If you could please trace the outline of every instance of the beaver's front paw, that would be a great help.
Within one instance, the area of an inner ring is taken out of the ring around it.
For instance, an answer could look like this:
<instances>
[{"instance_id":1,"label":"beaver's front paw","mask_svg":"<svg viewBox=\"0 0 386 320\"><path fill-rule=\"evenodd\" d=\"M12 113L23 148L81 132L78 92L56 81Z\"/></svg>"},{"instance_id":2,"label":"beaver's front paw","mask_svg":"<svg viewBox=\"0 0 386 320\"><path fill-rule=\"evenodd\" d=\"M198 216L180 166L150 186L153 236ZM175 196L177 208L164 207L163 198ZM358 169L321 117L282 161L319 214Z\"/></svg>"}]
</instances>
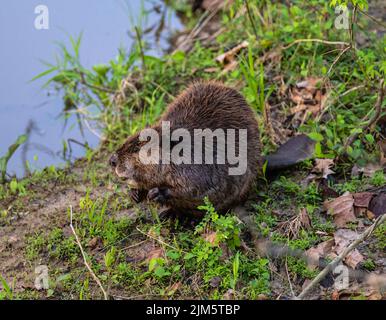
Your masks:
<instances>
[{"instance_id":1,"label":"beaver's front paw","mask_svg":"<svg viewBox=\"0 0 386 320\"><path fill-rule=\"evenodd\" d=\"M148 200L160 203L161 204L165 204L166 202L170 197L170 193L169 189L165 188L161 188L155 187L157 188L150 189L147 196L148 198Z\"/></svg>"},{"instance_id":2,"label":"beaver's front paw","mask_svg":"<svg viewBox=\"0 0 386 320\"><path fill-rule=\"evenodd\" d=\"M146 198L147 192L146 190L135 189L131 189L129 192L129 195L132 201L136 202L134 203L139 203L143 201Z\"/></svg>"}]
</instances>

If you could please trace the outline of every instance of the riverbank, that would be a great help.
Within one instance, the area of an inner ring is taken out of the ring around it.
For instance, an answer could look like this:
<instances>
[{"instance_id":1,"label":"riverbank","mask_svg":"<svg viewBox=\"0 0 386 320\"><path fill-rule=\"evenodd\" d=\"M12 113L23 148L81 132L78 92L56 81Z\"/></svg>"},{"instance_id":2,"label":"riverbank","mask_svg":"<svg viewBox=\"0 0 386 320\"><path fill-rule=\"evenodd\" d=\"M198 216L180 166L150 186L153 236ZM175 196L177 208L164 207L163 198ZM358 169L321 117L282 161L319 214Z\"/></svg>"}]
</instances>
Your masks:
<instances>
[{"instance_id":1,"label":"riverbank","mask_svg":"<svg viewBox=\"0 0 386 320\"><path fill-rule=\"evenodd\" d=\"M187 15L189 31L177 41L175 50L161 58L144 55L142 41L128 54L123 52L116 60L90 70L82 67L76 54L76 45L67 51L65 69L62 64L52 71L52 83L62 88L68 106L96 105L100 111L95 121L104 125L103 142L98 150L89 150L84 158L64 169L47 168L21 180L14 180L0 186L0 274L2 279L0 299L102 299L105 293L116 299L156 298L163 299L289 299L299 294L318 273L317 268L294 256L275 258L257 255L244 227L232 213L218 218L209 203L206 207L206 219L193 225L172 220L159 220L155 206L133 204L127 196L128 188L109 170L107 158L127 136L157 119L170 101L191 81L197 79L216 79L240 90L255 111L260 127L264 153L270 153L296 133L306 133L316 141L315 160L305 162L293 169L261 178L252 198L251 209L257 229L262 235L280 244L311 253L318 258L331 259L385 212L385 111L383 102L377 103L382 92L378 84L385 74L385 38L367 29L368 18L359 11L354 36L347 30L334 29L335 13L323 0L311 5L298 0L290 7L280 3L251 4L247 6L235 1L231 7L216 12L198 11L193 15L188 4L176 8ZM345 259L345 265L366 274L380 275L385 273L385 224ZM378 286L352 278L347 288L337 290L332 277L328 277L307 296L318 299L380 299L384 293ZM36 290L36 267L48 270L49 281L46 289ZM71 209L76 234L80 240L80 247L70 225ZM81 248L86 252L90 273L83 259ZM95 276L100 280L103 289L95 282Z\"/></svg>"}]
</instances>

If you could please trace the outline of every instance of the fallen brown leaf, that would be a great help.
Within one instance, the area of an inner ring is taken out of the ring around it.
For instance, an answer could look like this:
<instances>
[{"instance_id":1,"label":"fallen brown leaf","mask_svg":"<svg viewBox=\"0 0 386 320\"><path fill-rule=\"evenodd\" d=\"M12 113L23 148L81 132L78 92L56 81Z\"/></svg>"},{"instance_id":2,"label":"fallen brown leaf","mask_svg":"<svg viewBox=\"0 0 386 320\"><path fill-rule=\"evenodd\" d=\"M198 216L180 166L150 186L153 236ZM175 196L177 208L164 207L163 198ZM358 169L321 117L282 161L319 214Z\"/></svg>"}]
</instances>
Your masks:
<instances>
[{"instance_id":1,"label":"fallen brown leaf","mask_svg":"<svg viewBox=\"0 0 386 320\"><path fill-rule=\"evenodd\" d=\"M348 222L353 222L357 220L354 213L354 199L352 195L348 191L341 196L332 200L323 202L323 204L328 213L332 215L334 219L335 224L339 227L345 227Z\"/></svg>"},{"instance_id":2,"label":"fallen brown leaf","mask_svg":"<svg viewBox=\"0 0 386 320\"><path fill-rule=\"evenodd\" d=\"M91 249L95 249L97 246L102 244L102 240L98 237L96 237L92 238L88 243L87 246Z\"/></svg>"},{"instance_id":3,"label":"fallen brown leaf","mask_svg":"<svg viewBox=\"0 0 386 320\"><path fill-rule=\"evenodd\" d=\"M370 202L374 195L374 193L368 192L363 192L359 193L355 193L353 194L354 202L354 206L368 208Z\"/></svg>"},{"instance_id":4,"label":"fallen brown leaf","mask_svg":"<svg viewBox=\"0 0 386 320\"><path fill-rule=\"evenodd\" d=\"M223 72L225 72L233 70L237 66L237 62L235 58L238 53L244 48L248 47L249 43L248 41L243 41L243 42L236 46L230 50L216 57L215 60L224 66L224 68Z\"/></svg>"},{"instance_id":5,"label":"fallen brown leaf","mask_svg":"<svg viewBox=\"0 0 386 320\"><path fill-rule=\"evenodd\" d=\"M375 214L370 211L371 210L366 210L366 215L368 219L372 220L376 218Z\"/></svg>"},{"instance_id":6,"label":"fallen brown leaf","mask_svg":"<svg viewBox=\"0 0 386 320\"><path fill-rule=\"evenodd\" d=\"M212 231L208 233L202 235L205 241L209 242L212 246L214 246L218 244L217 241L217 233L214 231Z\"/></svg>"},{"instance_id":7,"label":"fallen brown leaf","mask_svg":"<svg viewBox=\"0 0 386 320\"><path fill-rule=\"evenodd\" d=\"M338 290L334 290L331 295L331 299L334 300L339 300L340 295Z\"/></svg>"},{"instance_id":8,"label":"fallen brown leaf","mask_svg":"<svg viewBox=\"0 0 386 320\"><path fill-rule=\"evenodd\" d=\"M303 81L297 83L294 87L289 90L290 99L297 105L291 109L290 112L292 114L302 113L304 111L310 111L314 115L318 114L324 107L327 97L327 95L323 93L322 88L323 80L324 79L320 78L311 77Z\"/></svg>"},{"instance_id":9,"label":"fallen brown leaf","mask_svg":"<svg viewBox=\"0 0 386 320\"><path fill-rule=\"evenodd\" d=\"M155 248L149 252L146 258L146 261L152 261L150 260L155 259L160 258L164 256L164 250L161 248Z\"/></svg>"},{"instance_id":10,"label":"fallen brown leaf","mask_svg":"<svg viewBox=\"0 0 386 320\"><path fill-rule=\"evenodd\" d=\"M341 254L350 243L358 238L359 235L354 231L347 229L339 229L334 233L335 247L333 248L337 255ZM355 269L358 264L364 259L361 253L356 249L355 249L347 255L344 261L350 267L354 269Z\"/></svg>"},{"instance_id":11,"label":"fallen brown leaf","mask_svg":"<svg viewBox=\"0 0 386 320\"><path fill-rule=\"evenodd\" d=\"M331 253L333 247L335 243L334 239L331 239L320 243L315 247L310 248L306 251L306 255L309 257L308 262L308 266L312 269L314 269L318 267L320 258L324 258Z\"/></svg>"},{"instance_id":12,"label":"fallen brown leaf","mask_svg":"<svg viewBox=\"0 0 386 320\"><path fill-rule=\"evenodd\" d=\"M364 258L362 254L356 249L354 249L345 259L345 263L350 267L353 269L355 269L358 264L364 260Z\"/></svg>"},{"instance_id":13,"label":"fallen brown leaf","mask_svg":"<svg viewBox=\"0 0 386 320\"><path fill-rule=\"evenodd\" d=\"M334 174L335 172L331 170L331 168L334 164L334 160L332 159L315 159L315 165L313 169L312 168L312 172L319 173L321 173L323 178L327 180L327 176L331 174Z\"/></svg>"}]
</instances>

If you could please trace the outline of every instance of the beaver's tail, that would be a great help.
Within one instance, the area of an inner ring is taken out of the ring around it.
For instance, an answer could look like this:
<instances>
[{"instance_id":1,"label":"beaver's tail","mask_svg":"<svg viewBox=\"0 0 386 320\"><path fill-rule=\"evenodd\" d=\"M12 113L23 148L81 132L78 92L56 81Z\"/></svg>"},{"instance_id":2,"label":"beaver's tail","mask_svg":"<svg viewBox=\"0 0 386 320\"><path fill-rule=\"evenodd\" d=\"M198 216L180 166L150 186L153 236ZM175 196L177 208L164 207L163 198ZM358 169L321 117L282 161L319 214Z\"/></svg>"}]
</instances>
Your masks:
<instances>
[{"instance_id":1,"label":"beaver's tail","mask_svg":"<svg viewBox=\"0 0 386 320\"><path fill-rule=\"evenodd\" d=\"M292 166L301 162L305 160L313 157L314 153L315 146L315 142L306 135L302 134L291 138L285 143L279 147L277 151L274 153L265 157L265 159L267 162L267 170L270 171L286 168Z\"/></svg>"}]
</instances>

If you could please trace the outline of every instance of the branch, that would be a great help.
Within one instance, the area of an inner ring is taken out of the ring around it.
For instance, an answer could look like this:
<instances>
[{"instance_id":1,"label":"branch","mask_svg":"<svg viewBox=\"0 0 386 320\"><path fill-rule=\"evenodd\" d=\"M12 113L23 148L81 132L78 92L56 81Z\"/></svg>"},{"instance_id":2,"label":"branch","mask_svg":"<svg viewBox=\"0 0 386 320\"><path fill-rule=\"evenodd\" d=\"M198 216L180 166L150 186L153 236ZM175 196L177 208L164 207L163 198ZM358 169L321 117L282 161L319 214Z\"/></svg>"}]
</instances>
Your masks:
<instances>
[{"instance_id":1,"label":"branch","mask_svg":"<svg viewBox=\"0 0 386 320\"><path fill-rule=\"evenodd\" d=\"M95 274L91 268L87 261L87 258L80 241L73 226L73 213L72 206L70 206L70 227L75 237L77 243L81 251L83 257L84 263L86 267L100 288L103 293L104 297L105 300L109 300L109 299L108 295L99 279Z\"/></svg>"},{"instance_id":2,"label":"branch","mask_svg":"<svg viewBox=\"0 0 386 320\"><path fill-rule=\"evenodd\" d=\"M345 52L346 52L352 48L352 46L350 45L348 46L342 50L333 62L329 69L327 73L327 75L329 75L333 68Z\"/></svg>"},{"instance_id":3,"label":"branch","mask_svg":"<svg viewBox=\"0 0 386 320\"><path fill-rule=\"evenodd\" d=\"M297 297L296 299L302 299L322 280L334 269L336 265L342 261L346 256L362 242L368 237L369 237L376 228L386 221L386 213L377 218L373 224L362 233L359 237L343 250L343 252L339 255L324 268L314 279Z\"/></svg>"},{"instance_id":4,"label":"branch","mask_svg":"<svg viewBox=\"0 0 386 320\"><path fill-rule=\"evenodd\" d=\"M287 49L298 43L307 42L314 42L321 43L329 45L341 45L346 47L350 45L350 43L339 41L330 41L319 39L298 39L286 46L285 46L281 48L285 50Z\"/></svg>"}]
</instances>

